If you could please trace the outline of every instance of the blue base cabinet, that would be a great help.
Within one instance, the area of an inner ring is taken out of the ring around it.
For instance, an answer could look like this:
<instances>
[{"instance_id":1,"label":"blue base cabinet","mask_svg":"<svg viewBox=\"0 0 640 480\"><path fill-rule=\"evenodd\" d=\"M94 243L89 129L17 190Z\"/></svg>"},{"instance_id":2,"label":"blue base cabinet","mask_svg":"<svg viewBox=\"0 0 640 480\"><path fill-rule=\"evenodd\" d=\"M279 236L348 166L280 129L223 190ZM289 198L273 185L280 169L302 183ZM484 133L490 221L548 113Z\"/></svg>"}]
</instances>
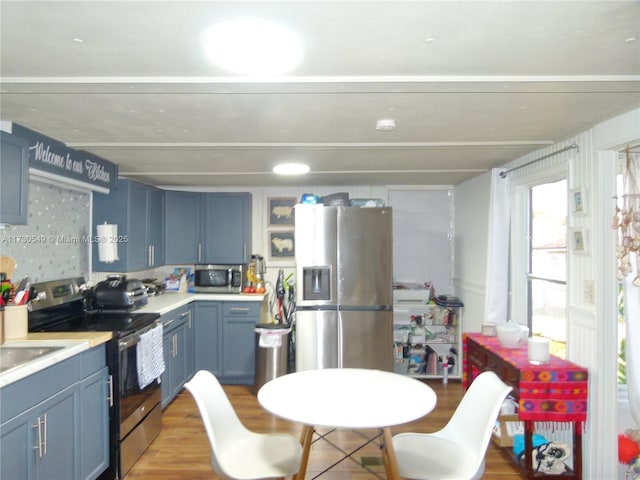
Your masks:
<instances>
[{"instance_id":1,"label":"blue base cabinet","mask_svg":"<svg viewBox=\"0 0 640 480\"><path fill-rule=\"evenodd\" d=\"M195 325L194 338L195 370L207 370L211 372L220 380L222 376L222 327L221 302L204 301L194 302L194 321Z\"/></svg>"},{"instance_id":2,"label":"blue base cabinet","mask_svg":"<svg viewBox=\"0 0 640 480\"><path fill-rule=\"evenodd\" d=\"M174 310L161 316L161 321L163 325L163 350L165 365L165 371L161 377L161 404L164 408L173 400L183 387L185 382L190 378L189 369L193 362L188 359L193 357L193 344L189 341L192 337L192 306L188 305Z\"/></svg>"},{"instance_id":3,"label":"blue base cabinet","mask_svg":"<svg viewBox=\"0 0 640 480\"><path fill-rule=\"evenodd\" d=\"M107 385L108 378L104 345L72 357L3 388L0 392L2 399L0 406L0 478L14 479L95 479L108 467L108 410Z\"/></svg>"},{"instance_id":4,"label":"blue base cabinet","mask_svg":"<svg viewBox=\"0 0 640 480\"><path fill-rule=\"evenodd\" d=\"M109 414L108 409L104 409L105 399L109 399L109 377L108 368L104 367L86 378L80 384L80 435L83 440L80 446L80 478L84 480L95 479L109 466L109 437L102 432L109 432Z\"/></svg>"},{"instance_id":5,"label":"blue base cabinet","mask_svg":"<svg viewBox=\"0 0 640 480\"><path fill-rule=\"evenodd\" d=\"M260 310L261 304L257 302L223 302L223 344L222 367L222 380L228 384L253 384L255 375L255 329L260 319Z\"/></svg>"},{"instance_id":6,"label":"blue base cabinet","mask_svg":"<svg viewBox=\"0 0 640 480\"><path fill-rule=\"evenodd\" d=\"M223 384L238 384L253 385L255 376L255 326L259 323L261 302L222 302L200 301L195 303L194 320L195 324L194 341L196 370L204 369L213 372Z\"/></svg>"}]
</instances>

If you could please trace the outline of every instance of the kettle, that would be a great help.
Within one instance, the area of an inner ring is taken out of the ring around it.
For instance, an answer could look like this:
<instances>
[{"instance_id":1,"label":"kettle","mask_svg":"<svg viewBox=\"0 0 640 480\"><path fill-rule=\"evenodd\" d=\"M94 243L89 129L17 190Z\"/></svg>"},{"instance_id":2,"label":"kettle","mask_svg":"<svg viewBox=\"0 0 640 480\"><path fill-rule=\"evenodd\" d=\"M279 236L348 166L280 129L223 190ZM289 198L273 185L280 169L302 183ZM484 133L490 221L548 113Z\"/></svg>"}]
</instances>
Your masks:
<instances>
[{"instance_id":1,"label":"kettle","mask_svg":"<svg viewBox=\"0 0 640 480\"><path fill-rule=\"evenodd\" d=\"M521 325L512 319L510 319L505 323L497 325L496 330L498 339L503 346L509 348L518 348L526 345L529 334L529 327Z\"/></svg>"}]
</instances>

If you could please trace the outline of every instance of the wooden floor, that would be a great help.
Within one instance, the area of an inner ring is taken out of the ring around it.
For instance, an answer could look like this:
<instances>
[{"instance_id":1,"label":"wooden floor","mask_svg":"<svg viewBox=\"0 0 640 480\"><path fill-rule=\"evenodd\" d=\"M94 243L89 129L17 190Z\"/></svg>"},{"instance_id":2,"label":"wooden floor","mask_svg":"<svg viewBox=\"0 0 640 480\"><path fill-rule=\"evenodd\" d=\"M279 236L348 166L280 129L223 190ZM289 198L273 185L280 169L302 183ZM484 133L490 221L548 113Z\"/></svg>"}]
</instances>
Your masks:
<instances>
[{"instance_id":1,"label":"wooden floor","mask_svg":"<svg viewBox=\"0 0 640 480\"><path fill-rule=\"evenodd\" d=\"M188 392L184 389L173 403L168 406L163 413L163 428L160 435L128 474L125 480L211 480L220 478L211 471L209 444L196 405ZM244 424L250 429L258 432L287 431L299 436L301 426L277 418L263 410L249 387L226 385L225 389ZM372 443L319 478L326 480L367 480L384 479L384 470L380 462L379 447ZM438 401L436 409L424 419L392 429L394 434L403 431L428 432L437 430L445 424L462 396L462 388L459 382L442 383L434 381L429 383L437 393ZM327 441L319 440L313 444L306 479L312 479L343 455ZM503 457L498 448L490 444L486 459L485 480L515 480L521 478L517 472ZM360 431L335 431L326 436L330 442L345 450L354 449L363 442L364 437L375 435L376 431L364 430ZM412 400L398 398L398 408L402 408L402 403Z\"/></svg>"}]
</instances>

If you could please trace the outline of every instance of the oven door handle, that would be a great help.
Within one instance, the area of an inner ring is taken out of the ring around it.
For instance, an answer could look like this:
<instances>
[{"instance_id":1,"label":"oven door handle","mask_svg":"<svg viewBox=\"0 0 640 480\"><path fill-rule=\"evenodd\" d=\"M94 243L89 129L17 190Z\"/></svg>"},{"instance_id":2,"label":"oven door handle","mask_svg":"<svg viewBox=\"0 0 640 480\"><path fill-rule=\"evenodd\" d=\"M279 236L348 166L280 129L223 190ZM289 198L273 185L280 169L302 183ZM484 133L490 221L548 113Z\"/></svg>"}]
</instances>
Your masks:
<instances>
[{"instance_id":1,"label":"oven door handle","mask_svg":"<svg viewBox=\"0 0 640 480\"><path fill-rule=\"evenodd\" d=\"M159 321L157 321L145 328L137 332L131 334L119 340L118 345L119 351L121 351L134 346L139 343L141 335L146 332L151 330L159 325Z\"/></svg>"}]
</instances>

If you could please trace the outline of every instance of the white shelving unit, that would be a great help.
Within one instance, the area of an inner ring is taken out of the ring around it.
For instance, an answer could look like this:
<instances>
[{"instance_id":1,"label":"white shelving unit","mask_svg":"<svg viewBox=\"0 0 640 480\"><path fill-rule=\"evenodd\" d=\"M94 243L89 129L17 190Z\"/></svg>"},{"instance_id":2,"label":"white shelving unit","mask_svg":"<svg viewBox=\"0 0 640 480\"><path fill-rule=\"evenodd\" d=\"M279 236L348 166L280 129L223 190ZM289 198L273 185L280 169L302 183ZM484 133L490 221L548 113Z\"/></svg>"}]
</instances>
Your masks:
<instances>
[{"instance_id":1,"label":"white shelving unit","mask_svg":"<svg viewBox=\"0 0 640 480\"><path fill-rule=\"evenodd\" d=\"M447 378L458 379L462 377L462 307L448 307L427 303L429 294L427 290L394 290L394 328L395 372L418 378L433 379Z\"/></svg>"}]
</instances>

